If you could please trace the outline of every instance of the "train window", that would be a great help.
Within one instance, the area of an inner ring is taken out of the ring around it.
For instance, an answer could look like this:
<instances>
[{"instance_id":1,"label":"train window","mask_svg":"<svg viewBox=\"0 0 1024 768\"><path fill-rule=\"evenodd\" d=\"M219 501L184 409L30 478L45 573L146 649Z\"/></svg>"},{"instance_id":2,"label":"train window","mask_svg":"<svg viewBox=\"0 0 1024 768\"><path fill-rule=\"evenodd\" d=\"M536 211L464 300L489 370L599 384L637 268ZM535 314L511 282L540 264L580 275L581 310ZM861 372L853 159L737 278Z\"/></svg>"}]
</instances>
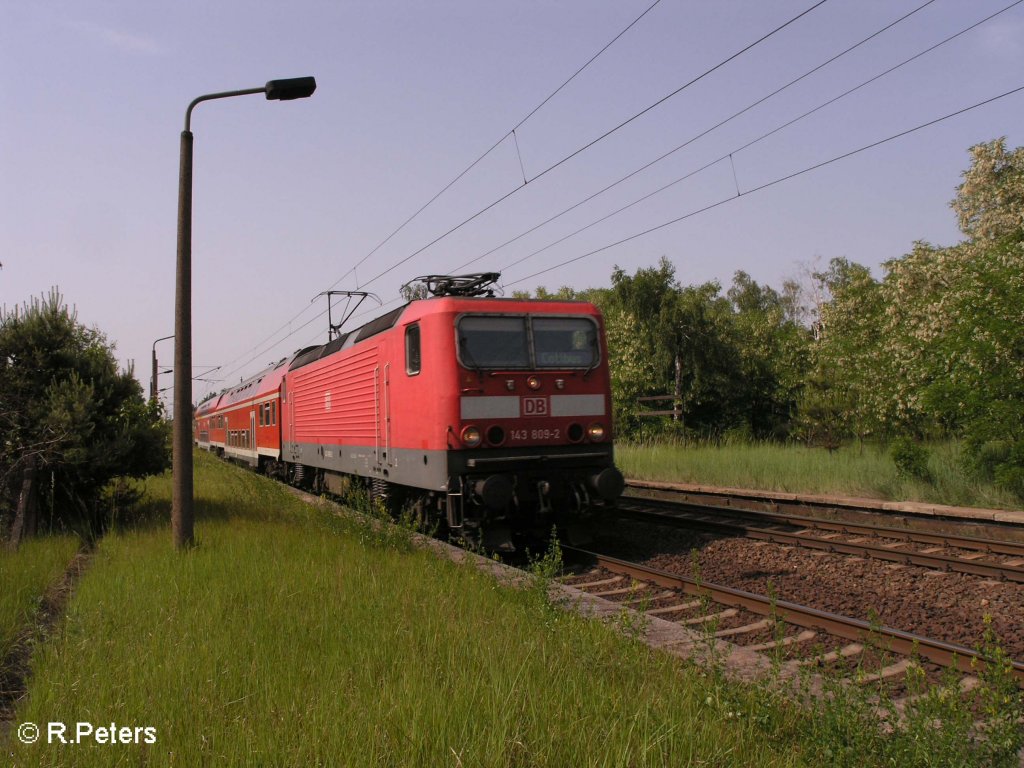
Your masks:
<instances>
[{"instance_id":1,"label":"train window","mask_svg":"<svg viewBox=\"0 0 1024 768\"><path fill-rule=\"evenodd\" d=\"M581 317L532 317L532 324L534 348L537 367L559 368L594 367L598 361L597 325L589 319Z\"/></svg>"},{"instance_id":2,"label":"train window","mask_svg":"<svg viewBox=\"0 0 1024 768\"><path fill-rule=\"evenodd\" d=\"M265 426L265 408L263 404L260 404L258 408L258 426Z\"/></svg>"},{"instance_id":3,"label":"train window","mask_svg":"<svg viewBox=\"0 0 1024 768\"><path fill-rule=\"evenodd\" d=\"M277 414L276 401L272 401L270 405L271 405L271 425L276 426L277 422Z\"/></svg>"},{"instance_id":4,"label":"train window","mask_svg":"<svg viewBox=\"0 0 1024 768\"><path fill-rule=\"evenodd\" d=\"M530 368L525 318L512 316L465 316L458 321L458 347L460 359L464 366L472 369L487 368Z\"/></svg>"},{"instance_id":5,"label":"train window","mask_svg":"<svg viewBox=\"0 0 1024 768\"><path fill-rule=\"evenodd\" d=\"M420 326L417 324L407 327L405 334L406 354L406 371L408 375L415 375L419 373L421 369L421 359Z\"/></svg>"}]
</instances>

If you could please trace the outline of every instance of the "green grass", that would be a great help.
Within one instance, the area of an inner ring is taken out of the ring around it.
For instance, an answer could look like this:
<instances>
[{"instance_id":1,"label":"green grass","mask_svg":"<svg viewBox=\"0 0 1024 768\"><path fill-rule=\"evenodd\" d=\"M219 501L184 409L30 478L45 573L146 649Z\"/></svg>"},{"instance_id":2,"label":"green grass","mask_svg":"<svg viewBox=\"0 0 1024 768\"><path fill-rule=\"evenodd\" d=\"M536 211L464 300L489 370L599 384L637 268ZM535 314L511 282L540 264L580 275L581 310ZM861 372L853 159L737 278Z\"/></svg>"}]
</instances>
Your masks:
<instances>
[{"instance_id":1,"label":"green grass","mask_svg":"<svg viewBox=\"0 0 1024 768\"><path fill-rule=\"evenodd\" d=\"M625 474L630 478L779 491L916 501L964 506L1013 509L1021 508L1021 500L995 486L969 478L961 468L961 445L953 442L929 444L929 467L932 483L901 477L885 447L868 444L846 446L832 453L820 448L773 444L616 444L616 459Z\"/></svg>"},{"instance_id":2,"label":"green grass","mask_svg":"<svg viewBox=\"0 0 1024 768\"><path fill-rule=\"evenodd\" d=\"M69 536L58 536L25 540L16 552L12 552L0 546L0 660L7 656L19 636L31 626L47 588L57 580L67 567L79 546L79 539Z\"/></svg>"},{"instance_id":3,"label":"green grass","mask_svg":"<svg viewBox=\"0 0 1024 768\"><path fill-rule=\"evenodd\" d=\"M497 586L492 578L410 548L407 538L343 520L299 502L279 486L202 456L197 467L198 547L184 554L173 552L165 524L117 532L103 539L70 604L65 622L35 658L29 696L14 721L154 726L158 739L154 745L23 745L10 738L15 765L279 765L652 766L675 765L785 766L802 764L791 743L772 744L771 734L754 721L722 721L719 689L693 669L594 622L551 609L534 590L518 591ZM169 480L151 481L149 513L157 523L166 516Z\"/></svg>"}]
</instances>

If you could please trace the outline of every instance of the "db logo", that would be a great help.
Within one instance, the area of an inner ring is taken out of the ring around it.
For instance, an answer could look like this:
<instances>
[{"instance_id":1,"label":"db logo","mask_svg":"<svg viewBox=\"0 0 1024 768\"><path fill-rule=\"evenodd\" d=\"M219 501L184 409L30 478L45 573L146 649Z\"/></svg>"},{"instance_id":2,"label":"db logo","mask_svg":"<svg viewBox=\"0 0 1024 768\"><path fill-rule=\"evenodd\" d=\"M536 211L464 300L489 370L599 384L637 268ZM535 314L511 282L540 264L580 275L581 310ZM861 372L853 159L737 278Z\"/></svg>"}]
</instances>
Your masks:
<instances>
[{"instance_id":1,"label":"db logo","mask_svg":"<svg viewBox=\"0 0 1024 768\"><path fill-rule=\"evenodd\" d=\"M522 397L522 414L525 416L549 416L548 398L544 397Z\"/></svg>"}]
</instances>

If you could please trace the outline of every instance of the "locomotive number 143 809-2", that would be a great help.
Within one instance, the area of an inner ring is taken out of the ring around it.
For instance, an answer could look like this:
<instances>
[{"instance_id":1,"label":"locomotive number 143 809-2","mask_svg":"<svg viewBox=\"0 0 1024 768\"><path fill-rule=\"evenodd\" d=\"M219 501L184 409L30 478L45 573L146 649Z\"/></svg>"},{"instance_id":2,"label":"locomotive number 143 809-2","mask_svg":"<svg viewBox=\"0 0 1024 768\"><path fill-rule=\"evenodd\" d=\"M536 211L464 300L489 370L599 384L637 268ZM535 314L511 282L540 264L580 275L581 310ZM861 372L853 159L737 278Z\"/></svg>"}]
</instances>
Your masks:
<instances>
[{"instance_id":1,"label":"locomotive number 143 809-2","mask_svg":"<svg viewBox=\"0 0 1024 768\"><path fill-rule=\"evenodd\" d=\"M561 430L553 428L538 428L534 429L514 429L509 431L509 437L511 441L539 440L559 440L561 437Z\"/></svg>"}]
</instances>

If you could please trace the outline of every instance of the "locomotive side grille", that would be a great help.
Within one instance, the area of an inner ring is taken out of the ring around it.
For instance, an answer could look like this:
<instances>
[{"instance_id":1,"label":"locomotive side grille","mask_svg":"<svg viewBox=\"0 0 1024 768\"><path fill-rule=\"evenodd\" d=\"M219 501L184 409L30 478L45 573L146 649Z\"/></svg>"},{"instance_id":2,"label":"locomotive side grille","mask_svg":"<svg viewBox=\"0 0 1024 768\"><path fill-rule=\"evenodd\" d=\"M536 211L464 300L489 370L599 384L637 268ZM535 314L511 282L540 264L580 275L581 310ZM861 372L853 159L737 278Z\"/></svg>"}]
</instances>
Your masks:
<instances>
[{"instance_id":1,"label":"locomotive side grille","mask_svg":"<svg viewBox=\"0 0 1024 768\"><path fill-rule=\"evenodd\" d=\"M378 351L374 345L367 349L358 351L342 360L333 361L311 372L304 371L294 379L293 399L295 403L294 418L298 440L307 435L322 439L340 440L342 436L350 440L365 440L372 443L376 438L376 425L374 369L377 365Z\"/></svg>"}]
</instances>

